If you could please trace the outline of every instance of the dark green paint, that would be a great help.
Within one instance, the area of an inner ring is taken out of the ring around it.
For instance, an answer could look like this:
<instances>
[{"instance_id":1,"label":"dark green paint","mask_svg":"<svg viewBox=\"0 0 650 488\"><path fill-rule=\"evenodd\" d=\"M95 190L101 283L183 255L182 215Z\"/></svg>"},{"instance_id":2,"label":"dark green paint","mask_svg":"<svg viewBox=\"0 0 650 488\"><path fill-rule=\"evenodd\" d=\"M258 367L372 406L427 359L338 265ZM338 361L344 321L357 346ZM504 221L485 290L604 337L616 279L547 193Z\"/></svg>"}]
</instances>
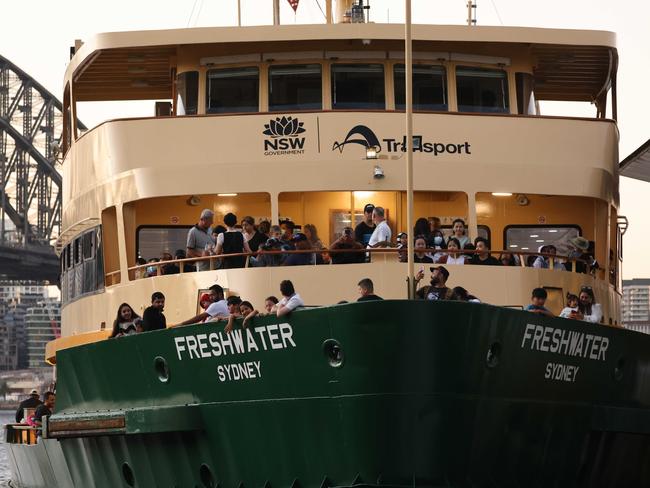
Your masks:
<instances>
[{"instance_id":1,"label":"dark green paint","mask_svg":"<svg viewBox=\"0 0 650 488\"><path fill-rule=\"evenodd\" d=\"M295 312L289 318L296 347L204 359L178 360L173 338L221 330L224 325L204 324L116 339L63 351L58 356L57 410L53 419L126 416L125 434L49 440L60 444L76 488L128 486L123 479L123 462L131 466L138 487L205 487L199 472L205 463L221 488L288 486L315 487L361 484L394 486L559 486L650 486L650 390L646 387L650 362L650 337L628 331L561 319L551 319L520 311L484 305L450 302L385 301L343 305ZM520 347L527 322L608 337L606 361L567 357ZM260 360L262 378L220 383L216 371L218 365ZM575 382L550 381L543 378L548 361L580 367ZM330 338L339 342L345 357L341 367L331 367L323 346ZM169 368L169 380L161 383L154 359L163 356ZM254 327L284 322L274 317L256 318ZM496 342L500 353L488 361L488 352Z\"/></svg>"}]
</instances>

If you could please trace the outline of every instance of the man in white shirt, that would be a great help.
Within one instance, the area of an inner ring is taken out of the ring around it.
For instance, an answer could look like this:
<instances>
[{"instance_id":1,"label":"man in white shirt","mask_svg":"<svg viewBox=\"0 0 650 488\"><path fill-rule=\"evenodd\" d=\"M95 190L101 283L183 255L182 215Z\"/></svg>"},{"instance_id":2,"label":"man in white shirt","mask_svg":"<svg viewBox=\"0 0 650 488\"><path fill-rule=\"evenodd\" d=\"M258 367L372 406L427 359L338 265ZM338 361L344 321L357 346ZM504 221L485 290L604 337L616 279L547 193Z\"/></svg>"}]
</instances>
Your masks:
<instances>
[{"instance_id":1,"label":"man in white shirt","mask_svg":"<svg viewBox=\"0 0 650 488\"><path fill-rule=\"evenodd\" d=\"M304 306L304 303L299 295L295 291L294 286L290 280L283 280L280 284L280 290L283 297L277 304L277 317L281 317L287 315L298 307Z\"/></svg>"},{"instance_id":2,"label":"man in white shirt","mask_svg":"<svg viewBox=\"0 0 650 488\"><path fill-rule=\"evenodd\" d=\"M216 284L210 287L210 294L212 302L205 311L177 325L186 325L199 323L208 320L228 317L230 313L225 299L224 298L224 293L223 288L219 285Z\"/></svg>"},{"instance_id":3,"label":"man in white shirt","mask_svg":"<svg viewBox=\"0 0 650 488\"><path fill-rule=\"evenodd\" d=\"M373 222L377 225L370 238L367 248L389 247L391 243L392 232L385 218L385 212L383 207L376 207L373 211Z\"/></svg>"}]
</instances>

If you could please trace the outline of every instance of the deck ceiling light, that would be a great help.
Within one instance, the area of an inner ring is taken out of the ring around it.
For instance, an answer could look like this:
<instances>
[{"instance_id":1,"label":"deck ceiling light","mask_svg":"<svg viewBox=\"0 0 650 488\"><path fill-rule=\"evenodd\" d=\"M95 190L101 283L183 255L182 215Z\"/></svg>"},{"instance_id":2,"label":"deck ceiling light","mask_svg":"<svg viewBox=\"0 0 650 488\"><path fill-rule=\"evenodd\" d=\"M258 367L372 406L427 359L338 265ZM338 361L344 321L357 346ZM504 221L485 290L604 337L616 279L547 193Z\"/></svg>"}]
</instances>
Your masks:
<instances>
[{"instance_id":1,"label":"deck ceiling light","mask_svg":"<svg viewBox=\"0 0 650 488\"><path fill-rule=\"evenodd\" d=\"M506 192L492 192L493 197L494 196L501 197L507 197L512 196L512 193Z\"/></svg>"},{"instance_id":2,"label":"deck ceiling light","mask_svg":"<svg viewBox=\"0 0 650 488\"><path fill-rule=\"evenodd\" d=\"M217 196L222 197L233 197L239 195L236 193L218 193Z\"/></svg>"}]
</instances>

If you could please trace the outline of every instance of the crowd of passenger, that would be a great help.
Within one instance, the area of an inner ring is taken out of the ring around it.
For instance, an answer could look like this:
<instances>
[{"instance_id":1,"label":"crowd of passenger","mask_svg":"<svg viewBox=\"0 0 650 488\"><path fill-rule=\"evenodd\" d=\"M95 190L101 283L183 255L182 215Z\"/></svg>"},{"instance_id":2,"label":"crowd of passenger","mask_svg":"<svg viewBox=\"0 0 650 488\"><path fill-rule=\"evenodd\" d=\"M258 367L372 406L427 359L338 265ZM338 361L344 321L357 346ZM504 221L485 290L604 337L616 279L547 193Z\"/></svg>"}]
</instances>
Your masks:
<instances>
[{"instance_id":1,"label":"crowd of passenger","mask_svg":"<svg viewBox=\"0 0 650 488\"><path fill-rule=\"evenodd\" d=\"M233 328L235 320L241 318L243 328L247 326L254 317L262 315L274 315L280 318L305 304L290 280L285 280L280 283L281 300L272 295L266 298L261 311L255 308L252 303L236 295L225 297L223 288L217 284L210 287L209 292L201 295L199 301L202 312L175 325L179 326L209 322L225 321L225 329L228 333ZM151 299L151 305L145 309L141 319L128 303L121 304L117 312L117 316L113 323L112 338L135 333L153 331L167 328L167 322L164 314L165 296L160 292L153 292ZM415 277L416 299L432 301L447 300L478 303L482 301L460 285L450 289L447 285L450 273L446 267L439 265L430 267L430 280L428 284L421 284L425 276L425 270L421 268ZM584 285L578 295L568 293L566 299L566 307L560 312L559 317L581 320L597 324L603 320L602 308L596 301L592 288ZM531 302L525 309L530 312L550 316L555 316L545 305L548 296L545 288L535 288L532 293ZM358 302L383 299L375 293L373 281L367 277L357 283L359 296ZM348 302L342 299L339 304Z\"/></svg>"},{"instance_id":2,"label":"crowd of passenger","mask_svg":"<svg viewBox=\"0 0 650 488\"><path fill-rule=\"evenodd\" d=\"M214 225L214 212L208 209L203 210L197 223L188 231L186 249L178 249L173 256L165 250L159 258L152 258L147 262L139 257L137 265L151 265L137 270L136 278L179 273L181 263L184 272L208 270L212 268L228 269L244 267L250 253L248 265L252 267L363 263L371 259L368 249L397 248L400 262L408 259L408 235L404 232L398 233L394 242L384 208L368 203L364 208L363 219L355 228L345 227L339 237L327 247L322 243L315 225L307 224L300 228L291 220L282 220L278 226L265 221L256 225L253 217L247 216L239 221L234 213L224 215L224 225ZM570 239L568 260L557 255L557 248L553 245L541 246L538 255L522 255L503 251L498 258L492 255L488 239L481 237L470 239L465 222L461 219L454 219L450 235L446 236L442 228L440 218L418 218L414 227L414 259L416 263L454 265L527 266L537 268L551 268L571 271L575 261L576 272L589 273L598 267L590 251L590 241L580 236ZM178 263L173 261L188 258L201 258L224 255L222 259ZM165 261L158 272L155 262ZM302 253L293 253L289 251L306 251Z\"/></svg>"}]
</instances>

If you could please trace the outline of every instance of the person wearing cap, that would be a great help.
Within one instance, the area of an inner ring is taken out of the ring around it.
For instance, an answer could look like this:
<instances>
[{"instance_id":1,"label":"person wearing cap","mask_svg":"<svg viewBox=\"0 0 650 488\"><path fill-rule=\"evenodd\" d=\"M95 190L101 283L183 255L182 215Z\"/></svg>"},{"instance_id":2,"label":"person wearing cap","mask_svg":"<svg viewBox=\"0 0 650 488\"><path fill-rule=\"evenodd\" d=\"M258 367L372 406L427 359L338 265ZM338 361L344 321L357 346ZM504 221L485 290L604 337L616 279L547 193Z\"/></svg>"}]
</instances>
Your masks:
<instances>
[{"instance_id":1,"label":"person wearing cap","mask_svg":"<svg viewBox=\"0 0 650 488\"><path fill-rule=\"evenodd\" d=\"M350 252L332 252L330 256L332 264L344 264L361 263L365 262L365 252L359 252L366 248L359 241L355 240L353 228L349 227L345 227L341 236L330 245L330 251L337 251L350 250Z\"/></svg>"},{"instance_id":2,"label":"person wearing cap","mask_svg":"<svg viewBox=\"0 0 650 488\"><path fill-rule=\"evenodd\" d=\"M38 391L34 389L30 392L30 396L26 399L21 402L16 412L15 417L16 423L21 423L24 418L24 409L35 409L42 404Z\"/></svg>"},{"instance_id":3,"label":"person wearing cap","mask_svg":"<svg viewBox=\"0 0 650 488\"><path fill-rule=\"evenodd\" d=\"M214 212L209 209L204 209L201 213L199 221L188 231L186 247L186 253L188 258L194 258L208 256L215 245L215 241L212 237L211 229L214 219ZM210 263L206 260L196 262L197 271L208 271L210 268Z\"/></svg>"},{"instance_id":4,"label":"person wearing cap","mask_svg":"<svg viewBox=\"0 0 650 488\"><path fill-rule=\"evenodd\" d=\"M209 291L211 302L205 311L177 325L185 325L194 324L220 318L227 317L230 313L225 299L224 298L224 290L220 285L216 284L210 287Z\"/></svg>"},{"instance_id":5,"label":"person wearing cap","mask_svg":"<svg viewBox=\"0 0 650 488\"><path fill-rule=\"evenodd\" d=\"M315 264L315 255L312 253L303 252L312 249L312 248L306 235L302 233L294 233L291 241L296 251L304 251L299 253L290 253L284 261L283 265L287 266L306 265Z\"/></svg>"},{"instance_id":6,"label":"person wearing cap","mask_svg":"<svg viewBox=\"0 0 650 488\"><path fill-rule=\"evenodd\" d=\"M427 300L449 300L452 295L452 290L445 285L449 276L449 272L444 266L440 266L436 267L430 267L431 277L430 285L426 285L417 290L415 298ZM415 277L416 285L424 278L424 270L420 270Z\"/></svg>"},{"instance_id":7,"label":"person wearing cap","mask_svg":"<svg viewBox=\"0 0 650 488\"><path fill-rule=\"evenodd\" d=\"M370 203L365 205L364 210L364 220L357 225L354 230L354 236L356 241L360 243L365 247L367 246L370 239L374 231L376 226L373 221L373 213L375 206Z\"/></svg>"},{"instance_id":8,"label":"person wearing cap","mask_svg":"<svg viewBox=\"0 0 650 488\"><path fill-rule=\"evenodd\" d=\"M565 263L565 267L567 271L573 271L573 261L570 259L575 259L577 273L588 273L590 268L597 268L598 264L590 253L589 254L590 243L585 237L577 236L568 241L569 247L570 248L569 255L570 260Z\"/></svg>"}]
</instances>

